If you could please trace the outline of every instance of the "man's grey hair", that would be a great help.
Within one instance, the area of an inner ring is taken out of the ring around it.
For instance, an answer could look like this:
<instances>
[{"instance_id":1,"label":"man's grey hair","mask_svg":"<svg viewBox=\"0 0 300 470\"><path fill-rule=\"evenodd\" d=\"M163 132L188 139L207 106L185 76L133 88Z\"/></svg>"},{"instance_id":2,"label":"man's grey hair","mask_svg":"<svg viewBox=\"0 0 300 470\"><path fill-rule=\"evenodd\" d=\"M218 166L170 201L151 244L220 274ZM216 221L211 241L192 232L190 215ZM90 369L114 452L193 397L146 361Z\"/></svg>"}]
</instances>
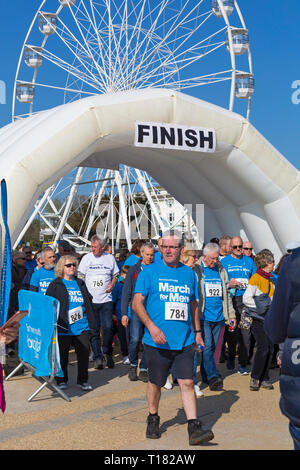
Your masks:
<instances>
[{"instance_id":1,"label":"man's grey hair","mask_svg":"<svg viewBox=\"0 0 300 470\"><path fill-rule=\"evenodd\" d=\"M163 239L171 237L175 237L178 238L180 248L182 246L184 246L184 239L185 241L184 235L183 233L179 231L174 229L175 230L170 229L172 230L168 230L163 233L161 238Z\"/></svg>"},{"instance_id":2,"label":"man's grey hair","mask_svg":"<svg viewBox=\"0 0 300 470\"><path fill-rule=\"evenodd\" d=\"M145 249L145 248L152 249L154 252L155 250L155 248L153 243L151 242L146 242L142 245L141 249L141 253L143 253Z\"/></svg>"},{"instance_id":3,"label":"man's grey hair","mask_svg":"<svg viewBox=\"0 0 300 470\"><path fill-rule=\"evenodd\" d=\"M220 247L222 245L227 244L228 241L232 239L231 238L229 235L224 235L220 238L219 243Z\"/></svg>"},{"instance_id":4,"label":"man's grey hair","mask_svg":"<svg viewBox=\"0 0 300 470\"><path fill-rule=\"evenodd\" d=\"M94 242L98 241L101 247L105 246L109 243L108 242L107 238L101 237L100 237L97 235L93 235L91 238L91 243Z\"/></svg>"},{"instance_id":5,"label":"man's grey hair","mask_svg":"<svg viewBox=\"0 0 300 470\"><path fill-rule=\"evenodd\" d=\"M218 244L214 243L209 243L207 244L206 244L203 250L203 254L204 256L208 256L211 254L209 253L215 252L219 253L220 249Z\"/></svg>"},{"instance_id":6,"label":"man's grey hair","mask_svg":"<svg viewBox=\"0 0 300 470\"><path fill-rule=\"evenodd\" d=\"M40 258L44 258L45 254L50 251L54 252L54 249L52 247L48 246L47 246L44 248L43 249L40 254Z\"/></svg>"}]
</instances>

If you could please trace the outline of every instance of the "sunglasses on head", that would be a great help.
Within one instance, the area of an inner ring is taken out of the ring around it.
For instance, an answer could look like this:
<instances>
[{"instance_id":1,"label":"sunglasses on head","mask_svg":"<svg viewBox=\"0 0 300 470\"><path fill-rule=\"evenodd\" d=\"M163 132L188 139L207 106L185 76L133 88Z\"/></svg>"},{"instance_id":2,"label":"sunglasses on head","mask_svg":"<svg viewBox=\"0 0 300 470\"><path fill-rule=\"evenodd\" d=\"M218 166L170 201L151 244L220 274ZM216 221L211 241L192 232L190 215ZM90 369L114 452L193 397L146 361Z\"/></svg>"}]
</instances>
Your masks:
<instances>
[{"instance_id":1,"label":"sunglasses on head","mask_svg":"<svg viewBox=\"0 0 300 470\"><path fill-rule=\"evenodd\" d=\"M239 249L237 248L241 249L244 247L241 245L235 245L237 246L232 246L233 249Z\"/></svg>"},{"instance_id":2,"label":"sunglasses on head","mask_svg":"<svg viewBox=\"0 0 300 470\"><path fill-rule=\"evenodd\" d=\"M77 268L76 267L76 264L74 263L70 263L63 265L68 268L73 267Z\"/></svg>"}]
</instances>

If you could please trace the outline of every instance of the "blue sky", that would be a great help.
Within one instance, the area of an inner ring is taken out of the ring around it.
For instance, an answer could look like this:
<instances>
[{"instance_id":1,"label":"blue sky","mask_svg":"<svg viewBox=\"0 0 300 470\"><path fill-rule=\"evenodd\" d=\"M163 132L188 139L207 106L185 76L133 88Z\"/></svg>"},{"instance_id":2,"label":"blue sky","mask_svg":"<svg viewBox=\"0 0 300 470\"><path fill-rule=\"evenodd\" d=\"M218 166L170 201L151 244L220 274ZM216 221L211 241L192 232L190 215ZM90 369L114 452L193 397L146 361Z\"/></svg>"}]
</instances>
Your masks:
<instances>
[{"instance_id":1,"label":"blue sky","mask_svg":"<svg viewBox=\"0 0 300 470\"><path fill-rule=\"evenodd\" d=\"M300 4L299 0L280 1L262 0L239 0L239 4L249 31L256 87L253 99L250 121L294 166L300 170L300 154L298 142L300 133L300 104L292 104L292 93L300 101L300 85L298 94L292 88L292 83L298 79L300 84ZM6 104L0 104L0 128L11 121L11 106L14 80L18 59L26 33L36 11L40 4L40 0L1 0L0 9L0 21L1 59L0 80L6 84ZM197 89L185 92L199 96Z\"/></svg>"}]
</instances>

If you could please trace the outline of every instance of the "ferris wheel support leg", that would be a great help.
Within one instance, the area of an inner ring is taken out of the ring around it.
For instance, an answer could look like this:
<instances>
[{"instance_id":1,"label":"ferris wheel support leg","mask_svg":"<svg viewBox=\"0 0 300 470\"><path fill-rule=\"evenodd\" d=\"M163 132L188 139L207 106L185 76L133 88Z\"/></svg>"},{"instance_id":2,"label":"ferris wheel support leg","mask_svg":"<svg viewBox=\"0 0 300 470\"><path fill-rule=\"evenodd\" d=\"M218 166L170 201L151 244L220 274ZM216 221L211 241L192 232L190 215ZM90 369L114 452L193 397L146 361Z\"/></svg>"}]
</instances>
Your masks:
<instances>
[{"instance_id":1,"label":"ferris wheel support leg","mask_svg":"<svg viewBox=\"0 0 300 470\"><path fill-rule=\"evenodd\" d=\"M36 205L35 209L21 232L18 237L13 247L13 249L17 249L16 248L20 242L30 226L46 200L51 192L53 188L53 186L51 186L51 187L47 189L39 203Z\"/></svg>"},{"instance_id":2,"label":"ferris wheel support leg","mask_svg":"<svg viewBox=\"0 0 300 470\"><path fill-rule=\"evenodd\" d=\"M67 219L73 203L75 195L76 195L78 188L78 184L82 178L83 171L83 167L80 167L77 172L74 184L72 186L68 200L62 217L58 228L56 234L53 244L53 248L55 249L58 241L60 239L61 235L63 232Z\"/></svg>"},{"instance_id":3,"label":"ferris wheel support leg","mask_svg":"<svg viewBox=\"0 0 300 470\"><path fill-rule=\"evenodd\" d=\"M116 241L116 250L118 251L120 247L121 232L122 228L121 218L119 214L119 218L117 226ZM123 184L125 183L127 175L127 167L125 167L124 170L123 180Z\"/></svg>"},{"instance_id":4,"label":"ferris wheel support leg","mask_svg":"<svg viewBox=\"0 0 300 470\"><path fill-rule=\"evenodd\" d=\"M164 224L161 218L149 192L144 178L142 175L140 170L136 169L137 175L138 175L139 183L141 186L146 196L151 208L151 210L155 217L158 223L159 227L163 230L167 228Z\"/></svg>"},{"instance_id":5,"label":"ferris wheel support leg","mask_svg":"<svg viewBox=\"0 0 300 470\"><path fill-rule=\"evenodd\" d=\"M96 211L99 206L105 190L107 183L107 179L111 177L111 170L107 170L106 174L105 172L104 180L101 186L94 209L91 214L90 219L89 217L89 222L84 235L84 238L88 239L92 226L93 226L96 214Z\"/></svg>"},{"instance_id":6,"label":"ferris wheel support leg","mask_svg":"<svg viewBox=\"0 0 300 470\"><path fill-rule=\"evenodd\" d=\"M115 174L115 178L118 189L120 201L120 205L122 221L124 226L125 234L126 239L128 248L130 251L132 244L130 234L130 230L128 221L127 217L125 200L124 199L124 195L122 189L122 184L120 175L118 171L116 171Z\"/></svg>"}]
</instances>

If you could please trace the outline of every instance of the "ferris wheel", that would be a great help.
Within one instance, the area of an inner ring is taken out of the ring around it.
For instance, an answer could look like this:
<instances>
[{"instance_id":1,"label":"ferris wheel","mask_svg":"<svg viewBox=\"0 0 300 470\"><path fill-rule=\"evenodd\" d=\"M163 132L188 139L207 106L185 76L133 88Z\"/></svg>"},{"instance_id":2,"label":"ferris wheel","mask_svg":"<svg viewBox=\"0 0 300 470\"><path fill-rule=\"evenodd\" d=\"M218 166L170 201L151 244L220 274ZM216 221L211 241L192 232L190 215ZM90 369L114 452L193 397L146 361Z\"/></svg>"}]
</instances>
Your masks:
<instances>
[{"instance_id":1,"label":"ferris wheel","mask_svg":"<svg viewBox=\"0 0 300 470\"><path fill-rule=\"evenodd\" d=\"M27 33L20 55L15 78L12 109L12 120L24 118L37 112L91 95L155 87L179 90L191 89L196 96L244 114L249 119L254 82L248 31L237 0L43 0L35 15ZM18 243L34 218L39 215L53 236L54 244L61 238L66 238L76 246L87 246L90 229L105 219L108 224L107 214L113 215L112 207L118 207L110 235L108 225L102 229L118 244L123 230L130 247L131 218L136 225L133 232L139 233L139 215L145 215L145 209L140 209L138 214L129 215L130 210L143 193L152 214L148 219L155 227L156 233L160 229L171 228L174 221L165 220L160 213L164 192L152 178L143 171L122 166L117 170L93 170L80 167L48 189L36 204L34 211L16 243ZM84 211L85 215L80 226L75 229L70 222L75 211ZM86 200L79 189L85 185L89 188L89 195ZM56 201L62 197L64 202L58 206Z\"/></svg>"}]
</instances>

